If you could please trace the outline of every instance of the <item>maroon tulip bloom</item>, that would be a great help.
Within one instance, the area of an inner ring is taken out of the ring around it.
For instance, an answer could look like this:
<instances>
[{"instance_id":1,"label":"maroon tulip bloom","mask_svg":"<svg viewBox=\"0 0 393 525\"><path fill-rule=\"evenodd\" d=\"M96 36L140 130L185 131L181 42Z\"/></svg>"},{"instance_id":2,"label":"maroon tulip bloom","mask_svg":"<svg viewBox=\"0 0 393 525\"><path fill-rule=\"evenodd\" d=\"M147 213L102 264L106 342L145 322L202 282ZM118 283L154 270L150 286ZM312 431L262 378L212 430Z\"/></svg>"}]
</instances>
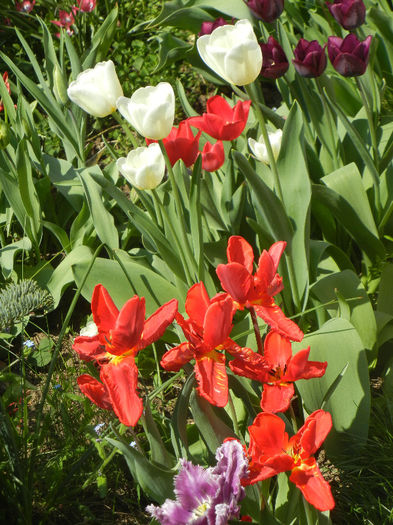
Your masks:
<instances>
[{"instance_id":1,"label":"maroon tulip bloom","mask_svg":"<svg viewBox=\"0 0 393 525\"><path fill-rule=\"evenodd\" d=\"M211 34L216 28L227 24L228 23L224 18L220 17L218 18L212 22L208 21L202 23L201 28L201 29L198 35L199 37L205 35Z\"/></svg>"},{"instance_id":2,"label":"maroon tulip bloom","mask_svg":"<svg viewBox=\"0 0 393 525\"><path fill-rule=\"evenodd\" d=\"M247 5L248 7L256 17L261 19L265 22L272 22L280 16L283 11L284 7L284 0L248 0Z\"/></svg>"},{"instance_id":3,"label":"maroon tulip bloom","mask_svg":"<svg viewBox=\"0 0 393 525\"><path fill-rule=\"evenodd\" d=\"M324 47L321 47L319 43L315 40L309 42L301 37L294 51L295 58L292 61L297 72L302 76L309 78L314 78L320 76L326 68L327 61Z\"/></svg>"},{"instance_id":4,"label":"maroon tulip bloom","mask_svg":"<svg viewBox=\"0 0 393 525\"><path fill-rule=\"evenodd\" d=\"M366 10L365 6L362 0L333 0L333 2L326 2L327 7L332 15L341 26L348 30L352 30L363 24L365 20Z\"/></svg>"},{"instance_id":5,"label":"maroon tulip bloom","mask_svg":"<svg viewBox=\"0 0 393 525\"><path fill-rule=\"evenodd\" d=\"M328 37L328 54L331 62L336 71L344 77L359 76L364 74L368 65L369 49L371 44L372 36L368 36L364 41L359 41L357 37L353 34L349 34L344 39L334 36Z\"/></svg>"},{"instance_id":6,"label":"maroon tulip bloom","mask_svg":"<svg viewBox=\"0 0 393 525\"><path fill-rule=\"evenodd\" d=\"M260 46L262 51L263 61L261 73L263 77L272 79L276 79L284 75L288 69L289 65L287 58L280 44L271 36L270 36L266 44L262 43Z\"/></svg>"}]
</instances>

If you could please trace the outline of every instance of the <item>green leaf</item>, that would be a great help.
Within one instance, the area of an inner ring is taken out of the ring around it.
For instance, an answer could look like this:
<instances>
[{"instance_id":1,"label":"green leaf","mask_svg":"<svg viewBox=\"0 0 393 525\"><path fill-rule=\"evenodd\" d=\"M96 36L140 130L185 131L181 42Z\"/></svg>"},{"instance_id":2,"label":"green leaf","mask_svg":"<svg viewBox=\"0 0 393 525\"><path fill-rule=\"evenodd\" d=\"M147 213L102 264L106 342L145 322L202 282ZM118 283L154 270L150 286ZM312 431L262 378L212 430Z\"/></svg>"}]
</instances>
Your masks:
<instances>
[{"instance_id":1,"label":"green leaf","mask_svg":"<svg viewBox=\"0 0 393 525\"><path fill-rule=\"evenodd\" d=\"M110 12L102 24L95 33L93 37L91 46L82 58L82 70L93 67L97 61L98 62L107 58L109 49L112 44L116 28L118 13L118 6L116 5Z\"/></svg>"},{"instance_id":2,"label":"green leaf","mask_svg":"<svg viewBox=\"0 0 393 525\"><path fill-rule=\"evenodd\" d=\"M378 296L377 309L378 311L387 313L393 316L393 263L386 263L382 271L381 278L378 291L379 291Z\"/></svg>"},{"instance_id":3,"label":"green leaf","mask_svg":"<svg viewBox=\"0 0 393 525\"><path fill-rule=\"evenodd\" d=\"M354 453L367 442L370 411L370 390L367 358L363 343L354 327L347 321L340 318L328 320L317 332L306 335L301 343L294 343L295 352L307 345L311 346L310 360L327 361L328 364L325 375L320 378L296 381L297 387L307 410L314 411L320 408L331 386L348 363L348 368L334 392L326 402L324 409L332 415L333 426L324 445L328 452L338 454L344 450L352 449Z\"/></svg>"},{"instance_id":4,"label":"green leaf","mask_svg":"<svg viewBox=\"0 0 393 525\"><path fill-rule=\"evenodd\" d=\"M189 458L189 450L187 434L187 424L190 394L195 386L195 377L193 372L187 379L177 399L174 411L171 420L171 437L173 448L177 458Z\"/></svg>"},{"instance_id":5,"label":"green leaf","mask_svg":"<svg viewBox=\"0 0 393 525\"><path fill-rule=\"evenodd\" d=\"M141 487L145 494L161 505L167 498L174 499L173 484L174 473L154 465L149 461L138 451L124 442L106 437L105 439L122 453L125 458L130 471L134 479Z\"/></svg>"},{"instance_id":6,"label":"green leaf","mask_svg":"<svg viewBox=\"0 0 393 525\"><path fill-rule=\"evenodd\" d=\"M24 237L18 241L12 243L0 249L0 265L3 276L5 280L9 279L13 270L14 266L14 260L17 253L22 250L27 251L31 250L32 246L31 242L28 237Z\"/></svg>"},{"instance_id":7,"label":"green leaf","mask_svg":"<svg viewBox=\"0 0 393 525\"><path fill-rule=\"evenodd\" d=\"M158 429L152 414L149 401L147 399L144 404L144 410L142 422L146 436L149 442L152 462L165 467L174 467L176 463L175 458L169 453L165 447Z\"/></svg>"}]
</instances>

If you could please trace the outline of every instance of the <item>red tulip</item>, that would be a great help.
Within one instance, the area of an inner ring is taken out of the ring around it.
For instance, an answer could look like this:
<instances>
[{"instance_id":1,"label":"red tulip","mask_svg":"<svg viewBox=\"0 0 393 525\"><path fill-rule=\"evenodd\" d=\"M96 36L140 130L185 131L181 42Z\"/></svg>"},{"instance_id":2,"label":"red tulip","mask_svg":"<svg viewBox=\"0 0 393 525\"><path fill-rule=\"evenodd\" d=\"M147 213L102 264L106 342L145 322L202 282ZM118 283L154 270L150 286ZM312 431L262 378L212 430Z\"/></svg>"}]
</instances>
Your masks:
<instances>
[{"instance_id":1,"label":"red tulip","mask_svg":"<svg viewBox=\"0 0 393 525\"><path fill-rule=\"evenodd\" d=\"M120 312L105 288L100 284L94 288L91 305L94 321L98 330L98 334L91 337L81 336L75 338L73 348L83 360L94 360L100 365L100 378L102 383L88 375L84 375L79 378L78 383L81 390L89 399L102 408L112 408L121 422L128 426L136 426L143 410L143 404L137 392L138 374L135 358L138 352L161 337L167 327L174 320L177 310L177 301L173 299L162 306L145 321L145 299L136 295L125 303Z\"/></svg>"},{"instance_id":2,"label":"red tulip","mask_svg":"<svg viewBox=\"0 0 393 525\"><path fill-rule=\"evenodd\" d=\"M96 6L96 1L98 0L77 0L79 7L80 11L88 13L94 10Z\"/></svg>"},{"instance_id":3,"label":"red tulip","mask_svg":"<svg viewBox=\"0 0 393 525\"><path fill-rule=\"evenodd\" d=\"M207 112L200 116L188 118L190 125L206 133L216 139L229 141L238 138L243 131L247 122L251 101L240 101L232 108L223 97L217 95L208 99L207 104Z\"/></svg>"},{"instance_id":4,"label":"red tulip","mask_svg":"<svg viewBox=\"0 0 393 525\"><path fill-rule=\"evenodd\" d=\"M233 236L229 238L227 250L228 264L220 264L217 268L216 272L224 289L232 298L237 309L241 309L253 307L256 313L260 317L274 330L294 341L301 341L304 334L294 322L287 318L275 302L273 297L283 289L282 278L276 273L281 256L286 246L286 242L280 241L273 244L268 251L264 250L259 259L258 268L254 275L252 274L254 257L252 248L246 240L239 236Z\"/></svg>"},{"instance_id":5,"label":"red tulip","mask_svg":"<svg viewBox=\"0 0 393 525\"><path fill-rule=\"evenodd\" d=\"M265 22L272 22L278 18L281 14L284 8L284 0L248 0L247 5L256 17L261 19Z\"/></svg>"},{"instance_id":6,"label":"red tulip","mask_svg":"<svg viewBox=\"0 0 393 525\"><path fill-rule=\"evenodd\" d=\"M319 377L323 376L327 366L327 362L308 361L310 347L299 351L293 357L291 342L277 332L271 331L265 338L263 356L251 350L247 352L245 348L243 355L233 360L229 363L231 370L237 374L264 383L261 404L262 410L273 413L278 412L285 412L289 407L295 392L293 383L298 380Z\"/></svg>"},{"instance_id":7,"label":"red tulip","mask_svg":"<svg viewBox=\"0 0 393 525\"><path fill-rule=\"evenodd\" d=\"M63 10L59 10L59 20L53 20L50 22L57 26L66 30L69 35L73 35L73 30L71 30L71 27L75 22L74 14L76 13L76 9L79 9L74 7L73 9L72 7L72 12L68 12Z\"/></svg>"},{"instance_id":8,"label":"red tulip","mask_svg":"<svg viewBox=\"0 0 393 525\"><path fill-rule=\"evenodd\" d=\"M314 78L320 76L326 68L327 62L325 51L316 40L309 42L301 37L294 51L295 59L292 61L297 72L301 75L308 78Z\"/></svg>"},{"instance_id":9,"label":"red tulip","mask_svg":"<svg viewBox=\"0 0 393 525\"><path fill-rule=\"evenodd\" d=\"M333 509L335 505L329 484L324 479L313 454L319 449L332 427L332 419L329 413L322 410L317 410L310 415L296 435L289 439L285 429L285 423L280 417L269 413L259 413L253 423L249 428L250 442L248 453L251 460L249 464L249 476L242 484L249 485L271 477L281 472L291 471L290 479L301 491L306 500L322 512Z\"/></svg>"},{"instance_id":10,"label":"red tulip","mask_svg":"<svg viewBox=\"0 0 393 525\"><path fill-rule=\"evenodd\" d=\"M262 52L263 60L261 75L266 78L276 79L284 75L288 69L289 65L288 61L284 52L280 44L270 35L267 44L260 44Z\"/></svg>"},{"instance_id":11,"label":"red tulip","mask_svg":"<svg viewBox=\"0 0 393 525\"><path fill-rule=\"evenodd\" d=\"M18 11L24 13L29 13L33 10L36 0L23 0L25 1L17 2L16 1L15 6L17 10Z\"/></svg>"},{"instance_id":12,"label":"red tulip","mask_svg":"<svg viewBox=\"0 0 393 525\"><path fill-rule=\"evenodd\" d=\"M222 141L218 141L214 144L209 143L211 142L206 142L202 151L202 168L209 172L218 170L224 163L225 159L225 155L224 148Z\"/></svg>"},{"instance_id":13,"label":"red tulip","mask_svg":"<svg viewBox=\"0 0 393 525\"><path fill-rule=\"evenodd\" d=\"M364 23L366 14L366 9L362 0L333 0L333 2L326 2L327 7L332 15L341 26L348 30L352 30L358 27Z\"/></svg>"},{"instance_id":14,"label":"red tulip","mask_svg":"<svg viewBox=\"0 0 393 525\"><path fill-rule=\"evenodd\" d=\"M330 36L328 39L328 54L331 62L336 71L345 77L358 76L363 75L367 69L369 53L369 49L371 44L372 36L368 36L364 41L359 41L355 34L349 34L344 39L334 36Z\"/></svg>"},{"instance_id":15,"label":"red tulip","mask_svg":"<svg viewBox=\"0 0 393 525\"><path fill-rule=\"evenodd\" d=\"M212 404L221 407L226 406L228 399L228 382L225 363L225 355L222 350L226 350L236 356L242 354L242 349L233 341L229 337L232 327L233 308L232 301L228 296L220 296L210 299L202 282L194 285L188 291L185 306L189 319L185 320L181 314L176 315L176 320L180 325L188 341L176 346L165 353L161 361L161 366L165 369L171 371L177 371L191 360L195 358L195 374L198 385L198 393Z\"/></svg>"},{"instance_id":16,"label":"red tulip","mask_svg":"<svg viewBox=\"0 0 393 525\"><path fill-rule=\"evenodd\" d=\"M173 127L169 135L162 140L172 166L181 158L187 167L191 166L195 161L199 153L199 140L201 132L194 136L190 127L189 122L190 118L181 122L178 127L179 128ZM146 139L148 145L154 142L158 142L156 140Z\"/></svg>"},{"instance_id":17,"label":"red tulip","mask_svg":"<svg viewBox=\"0 0 393 525\"><path fill-rule=\"evenodd\" d=\"M202 23L200 32L199 32L198 36L208 35L212 33L216 28L227 24L226 20L222 17L218 18L212 22L208 21Z\"/></svg>"}]
</instances>

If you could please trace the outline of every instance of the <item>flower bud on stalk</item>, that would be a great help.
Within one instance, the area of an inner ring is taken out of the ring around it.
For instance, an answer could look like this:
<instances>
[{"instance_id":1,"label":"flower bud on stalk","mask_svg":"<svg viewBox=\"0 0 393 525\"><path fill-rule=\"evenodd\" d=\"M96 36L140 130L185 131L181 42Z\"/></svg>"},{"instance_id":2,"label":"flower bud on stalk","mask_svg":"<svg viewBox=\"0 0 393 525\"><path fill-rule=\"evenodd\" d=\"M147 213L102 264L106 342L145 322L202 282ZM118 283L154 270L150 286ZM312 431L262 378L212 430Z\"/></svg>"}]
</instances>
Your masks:
<instances>
[{"instance_id":1,"label":"flower bud on stalk","mask_svg":"<svg viewBox=\"0 0 393 525\"><path fill-rule=\"evenodd\" d=\"M246 3L248 7L256 17L261 19L262 21L270 23L277 19L283 11L284 7L284 0L250 0Z\"/></svg>"},{"instance_id":2,"label":"flower bud on stalk","mask_svg":"<svg viewBox=\"0 0 393 525\"><path fill-rule=\"evenodd\" d=\"M265 164L269 164L269 159L266 145L263 139L262 134L257 142L254 138L248 138L248 144L250 149L257 159ZM273 153L274 158L277 159L280 150L282 138L282 130L280 129L273 133L269 133L269 139Z\"/></svg>"},{"instance_id":3,"label":"flower bud on stalk","mask_svg":"<svg viewBox=\"0 0 393 525\"><path fill-rule=\"evenodd\" d=\"M331 14L342 27L348 30L352 30L363 24L365 20L366 8L362 0L335 0L332 2L325 2Z\"/></svg>"},{"instance_id":4,"label":"flower bud on stalk","mask_svg":"<svg viewBox=\"0 0 393 525\"><path fill-rule=\"evenodd\" d=\"M53 92L57 101L64 105L68 102L67 92L67 88L63 74L58 64L56 64L54 69L53 78L54 85L53 86Z\"/></svg>"}]
</instances>

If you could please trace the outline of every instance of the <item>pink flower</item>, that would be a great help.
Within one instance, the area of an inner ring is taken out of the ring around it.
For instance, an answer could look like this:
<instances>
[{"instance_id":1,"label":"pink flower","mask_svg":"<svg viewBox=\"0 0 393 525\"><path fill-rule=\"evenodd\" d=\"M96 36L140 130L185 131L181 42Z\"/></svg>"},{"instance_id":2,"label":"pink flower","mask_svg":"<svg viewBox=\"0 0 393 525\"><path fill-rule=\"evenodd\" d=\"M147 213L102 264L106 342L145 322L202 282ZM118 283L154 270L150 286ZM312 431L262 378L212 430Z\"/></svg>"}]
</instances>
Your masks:
<instances>
[{"instance_id":1,"label":"pink flower","mask_svg":"<svg viewBox=\"0 0 393 525\"><path fill-rule=\"evenodd\" d=\"M28 14L29 13L33 10L35 3L36 0L23 0L25 1L17 2L16 1L15 6L17 10L17 11Z\"/></svg>"},{"instance_id":2,"label":"pink flower","mask_svg":"<svg viewBox=\"0 0 393 525\"><path fill-rule=\"evenodd\" d=\"M69 30L71 26L75 23L75 20L73 12L68 12L60 9L59 14L59 20L52 20L51 22L59 27ZM74 13L75 12L75 8L73 8Z\"/></svg>"},{"instance_id":3,"label":"pink flower","mask_svg":"<svg viewBox=\"0 0 393 525\"><path fill-rule=\"evenodd\" d=\"M96 1L98 0L77 0L79 7L80 11L87 13L89 13L93 11L96 7Z\"/></svg>"}]
</instances>

